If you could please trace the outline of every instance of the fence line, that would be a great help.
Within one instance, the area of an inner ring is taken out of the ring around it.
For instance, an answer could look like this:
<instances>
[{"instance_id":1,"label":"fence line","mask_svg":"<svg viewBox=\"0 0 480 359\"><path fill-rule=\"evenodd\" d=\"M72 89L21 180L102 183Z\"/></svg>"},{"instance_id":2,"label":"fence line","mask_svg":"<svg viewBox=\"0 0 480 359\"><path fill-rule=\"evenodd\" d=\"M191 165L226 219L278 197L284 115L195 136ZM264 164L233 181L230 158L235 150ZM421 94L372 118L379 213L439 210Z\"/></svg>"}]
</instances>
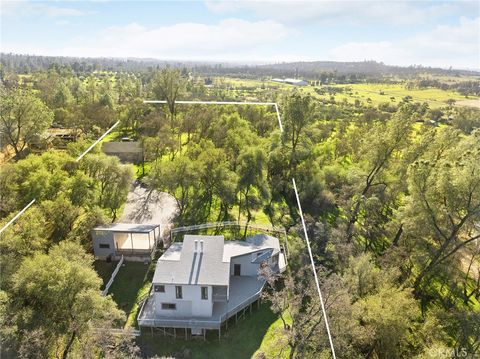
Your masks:
<instances>
[{"instance_id":1,"label":"fence line","mask_svg":"<svg viewBox=\"0 0 480 359\"><path fill-rule=\"evenodd\" d=\"M112 285L115 278L120 268L123 263L124 259L123 254L115 269L112 274L110 279L106 285L104 290L102 291L102 295L105 296L106 296L111 285Z\"/></svg>"},{"instance_id":2,"label":"fence line","mask_svg":"<svg viewBox=\"0 0 480 359\"><path fill-rule=\"evenodd\" d=\"M246 308L251 304L260 299L266 282L264 282L261 288L254 294L229 310L227 305L226 311L217 318L213 319L186 319L164 318L159 319L151 318L142 318L144 308L148 299L143 302L138 315L138 319L137 319L139 327L145 326L158 327L162 327L181 328L197 326L203 327L203 329L219 329L224 322Z\"/></svg>"},{"instance_id":3,"label":"fence line","mask_svg":"<svg viewBox=\"0 0 480 359\"><path fill-rule=\"evenodd\" d=\"M178 233L194 230L212 228L218 228L232 226L244 227L247 226L248 228L261 230L269 232L275 232L284 234L286 238L286 232L284 228L277 228L271 225L267 224L252 224L245 221L226 221L224 222L213 222L196 225L180 227L174 228L170 230L170 240L172 243L172 235Z\"/></svg>"}]
</instances>

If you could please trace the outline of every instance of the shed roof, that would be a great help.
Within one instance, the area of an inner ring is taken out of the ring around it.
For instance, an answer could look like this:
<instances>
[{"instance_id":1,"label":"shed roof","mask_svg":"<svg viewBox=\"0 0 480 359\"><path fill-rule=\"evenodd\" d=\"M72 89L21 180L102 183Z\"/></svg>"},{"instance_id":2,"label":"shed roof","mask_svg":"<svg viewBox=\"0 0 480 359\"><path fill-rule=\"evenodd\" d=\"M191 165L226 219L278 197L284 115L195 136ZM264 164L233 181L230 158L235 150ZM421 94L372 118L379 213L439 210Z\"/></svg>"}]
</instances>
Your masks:
<instances>
[{"instance_id":1,"label":"shed roof","mask_svg":"<svg viewBox=\"0 0 480 359\"><path fill-rule=\"evenodd\" d=\"M115 223L111 224L105 225L95 227L93 230L98 231L120 232L135 233L149 233L160 226L157 224L146 224L124 223Z\"/></svg>"},{"instance_id":2,"label":"shed roof","mask_svg":"<svg viewBox=\"0 0 480 359\"><path fill-rule=\"evenodd\" d=\"M108 153L140 153L143 151L139 142L105 142L102 144L102 148L103 152Z\"/></svg>"}]
</instances>

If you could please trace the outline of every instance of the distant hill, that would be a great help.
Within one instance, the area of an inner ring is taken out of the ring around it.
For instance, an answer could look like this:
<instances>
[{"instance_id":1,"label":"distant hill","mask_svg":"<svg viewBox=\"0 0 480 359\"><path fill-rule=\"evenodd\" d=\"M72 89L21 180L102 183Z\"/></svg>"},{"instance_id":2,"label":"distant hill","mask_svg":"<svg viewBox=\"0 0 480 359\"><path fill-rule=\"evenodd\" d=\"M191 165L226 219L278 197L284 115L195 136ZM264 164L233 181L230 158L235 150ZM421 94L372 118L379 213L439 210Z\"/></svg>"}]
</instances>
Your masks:
<instances>
[{"instance_id":1,"label":"distant hill","mask_svg":"<svg viewBox=\"0 0 480 359\"><path fill-rule=\"evenodd\" d=\"M348 81L354 82L359 79L380 78L391 76L396 76L404 78L414 77L420 74L445 75L452 76L480 76L480 71L435 68L419 66L404 67L387 65L374 61L352 62L341 62L325 61L281 63L260 65L188 61L169 61L154 59L126 58L89 58L29 55L0 53L0 62L2 71L14 71L18 73L25 73L47 69L53 66L67 66L77 73L88 73L96 70L117 71L134 71L138 72L147 71L168 66L185 69L201 75L210 76L216 75L246 77L300 77L311 80L316 80L326 76L330 78L344 78Z\"/></svg>"},{"instance_id":2,"label":"distant hill","mask_svg":"<svg viewBox=\"0 0 480 359\"><path fill-rule=\"evenodd\" d=\"M296 72L308 74L318 74L324 72L336 72L340 74L355 74L378 75L390 75L394 74L405 75L423 74L428 73L440 75L460 76L480 76L480 71L465 70L457 69L446 69L426 67L419 65L415 65L407 67L394 66L386 65L380 62L373 61L351 62L315 61L313 62L296 62L273 64L263 65L262 67L269 71L291 72Z\"/></svg>"}]
</instances>

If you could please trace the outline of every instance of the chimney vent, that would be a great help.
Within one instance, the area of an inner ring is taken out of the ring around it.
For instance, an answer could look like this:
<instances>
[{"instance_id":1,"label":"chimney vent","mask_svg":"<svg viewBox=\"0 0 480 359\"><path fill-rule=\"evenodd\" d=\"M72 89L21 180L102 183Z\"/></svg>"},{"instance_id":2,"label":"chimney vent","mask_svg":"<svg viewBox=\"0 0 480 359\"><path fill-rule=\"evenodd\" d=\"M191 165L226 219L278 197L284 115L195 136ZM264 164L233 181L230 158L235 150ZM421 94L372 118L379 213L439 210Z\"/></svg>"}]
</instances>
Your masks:
<instances>
[{"instance_id":1,"label":"chimney vent","mask_svg":"<svg viewBox=\"0 0 480 359\"><path fill-rule=\"evenodd\" d=\"M200 240L200 253L203 253L203 247L204 241L202 240Z\"/></svg>"},{"instance_id":2,"label":"chimney vent","mask_svg":"<svg viewBox=\"0 0 480 359\"><path fill-rule=\"evenodd\" d=\"M195 240L194 243L195 243L195 247L194 251L197 252L198 250L198 240Z\"/></svg>"}]
</instances>

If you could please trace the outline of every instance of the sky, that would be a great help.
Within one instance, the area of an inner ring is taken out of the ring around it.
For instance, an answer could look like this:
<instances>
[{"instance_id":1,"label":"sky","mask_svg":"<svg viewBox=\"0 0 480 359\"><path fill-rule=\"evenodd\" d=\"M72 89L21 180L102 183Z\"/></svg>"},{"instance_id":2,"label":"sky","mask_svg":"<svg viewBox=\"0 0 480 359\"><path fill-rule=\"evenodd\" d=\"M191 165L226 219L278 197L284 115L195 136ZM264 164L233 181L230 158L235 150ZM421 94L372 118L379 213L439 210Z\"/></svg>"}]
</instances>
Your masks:
<instances>
[{"instance_id":1,"label":"sky","mask_svg":"<svg viewBox=\"0 0 480 359\"><path fill-rule=\"evenodd\" d=\"M0 0L1 28L0 51L27 54L88 57L118 57L151 58L168 60L230 62L239 63L272 63L296 61L356 61L373 60L399 66L419 65L447 68L480 69L480 1L280 1L104 1L19 1Z\"/></svg>"}]
</instances>

